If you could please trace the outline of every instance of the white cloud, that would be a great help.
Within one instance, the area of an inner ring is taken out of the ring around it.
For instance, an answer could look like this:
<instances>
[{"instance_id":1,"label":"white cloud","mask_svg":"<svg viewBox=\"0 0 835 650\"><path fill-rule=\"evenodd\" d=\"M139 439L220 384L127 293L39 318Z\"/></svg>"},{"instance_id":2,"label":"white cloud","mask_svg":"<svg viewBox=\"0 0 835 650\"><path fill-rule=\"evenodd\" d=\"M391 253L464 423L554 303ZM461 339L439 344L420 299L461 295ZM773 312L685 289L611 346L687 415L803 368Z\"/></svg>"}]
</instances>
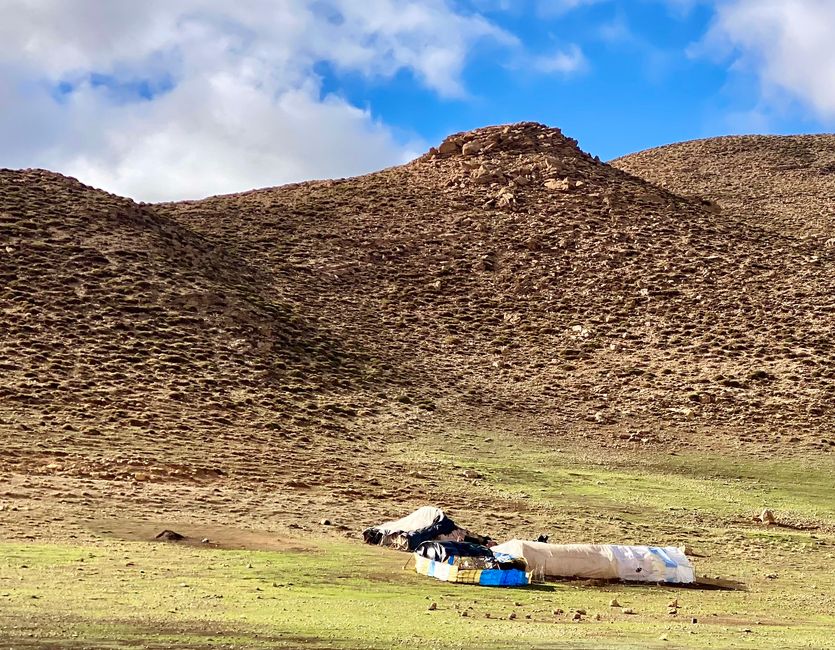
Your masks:
<instances>
[{"instance_id":1,"label":"white cloud","mask_svg":"<svg viewBox=\"0 0 835 650\"><path fill-rule=\"evenodd\" d=\"M537 57L534 61L534 68L538 71L544 73L554 73L569 74L581 71L587 66L587 61L581 49L577 45L573 45L566 50L556 52L549 55Z\"/></svg>"},{"instance_id":2,"label":"white cloud","mask_svg":"<svg viewBox=\"0 0 835 650\"><path fill-rule=\"evenodd\" d=\"M446 0L401 1L391 0L243 0L233 3L216 0L108 0L6 0L0 28L0 86L0 166L43 166L67 173L108 190L146 200L189 198L309 178L348 175L399 163L415 153L414 145L400 142L390 129L340 96L324 93L314 66L324 61L336 71L357 73L372 78L387 78L404 69L441 96L456 97L465 94L460 78L474 44L484 38L511 46L516 40L478 15L460 13Z\"/></svg>"},{"instance_id":3,"label":"white cloud","mask_svg":"<svg viewBox=\"0 0 835 650\"><path fill-rule=\"evenodd\" d=\"M705 39L691 51L696 54L725 60L731 59L735 70L754 74L759 80L764 100L773 104L780 104L787 96L812 108L820 118L835 119L835 14L835 3L830 0L717 0L713 22Z\"/></svg>"}]
</instances>

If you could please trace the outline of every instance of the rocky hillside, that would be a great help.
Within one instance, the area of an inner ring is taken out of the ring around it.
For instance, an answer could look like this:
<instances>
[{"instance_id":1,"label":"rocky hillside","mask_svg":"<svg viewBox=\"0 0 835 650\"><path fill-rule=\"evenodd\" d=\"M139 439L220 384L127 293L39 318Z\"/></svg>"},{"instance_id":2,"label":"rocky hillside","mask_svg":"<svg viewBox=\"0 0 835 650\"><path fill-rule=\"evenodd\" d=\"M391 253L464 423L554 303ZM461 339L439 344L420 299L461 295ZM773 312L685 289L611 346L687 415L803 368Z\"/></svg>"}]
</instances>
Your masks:
<instances>
[{"instance_id":1,"label":"rocky hillside","mask_svg":"<svg viewBox=\"0 0 835 650\"><path fill-rule=\"evenodd\" d=\"M370 463L396 483L382 450L387 440L417 437L424 428L480 430L509 425L532 435L659 450L747 445L756 451L831 450L835 380L835 266L831 251L789 229L764 228L695 199L684 198L590 157L556 129L525 123L456 134L411 164L352 179L306 183L184 203L141 206L45 171L0 171L2 378L0 382L3 463L32 472L108 477L170 477L198 480L225 472L258 481L272 480L347 485Z\"/></svg>"},{"instance_id":2,"label":"rocky hillside","mask_svg":"<svg viewBox=\"0 0 835 650\"><path fill-rule=\"evenodd\" d=\"M640 152L612 161L613 165L677 193L703 197L715 203L731 215L757 225L800 238L813 237L828 247L835 246L835 164L835 135L804 135L800 136L733 136L685 142Z\"/></svg>"},{"instance_id":3,"label":"rocky hillside","mask_svg":"<svg viewBox=\"0 0 835 650\"><path fill-rule=\"evenodd\" d=\"M556 129L528 123L456 134L413 163L355 179L310 183L157 207L159 211L279 277L317 322L327 322L349 346L375 359L380 369L414 373L415 380L401 400L436 407L435 420L487 421L504 414L548 435L592 435L606 444L701 444L717 436L781 447L807 445L829 449L835 369L831 353L835 304L831 255L787 232L767 230L719 213L703 201L685 199L593 159Z\"/></svg>"},{"instance_id":4,"label":"rocky hillside","mask_svg":"<svg viewBox=\"0 0 835 650\"><path fill-rule=\"evenodd\" d=\"M340 345L337 335L305 316L304 308L287 297L269 274L145 206L86 187L72 179L45 171L0 171L0 231L2 235L0 263L0 331L0 417L4 462L35 472L55 472L106 477L139 474L151 467L158 476L196 477L213 473L235 454L256 463L266 445L295 441L313 428L321 432L341 431L342 405L363 392L359 372L366 360ZM309 414L307 396L314 394L334 409Z\"/></svg>"}]
</instances>

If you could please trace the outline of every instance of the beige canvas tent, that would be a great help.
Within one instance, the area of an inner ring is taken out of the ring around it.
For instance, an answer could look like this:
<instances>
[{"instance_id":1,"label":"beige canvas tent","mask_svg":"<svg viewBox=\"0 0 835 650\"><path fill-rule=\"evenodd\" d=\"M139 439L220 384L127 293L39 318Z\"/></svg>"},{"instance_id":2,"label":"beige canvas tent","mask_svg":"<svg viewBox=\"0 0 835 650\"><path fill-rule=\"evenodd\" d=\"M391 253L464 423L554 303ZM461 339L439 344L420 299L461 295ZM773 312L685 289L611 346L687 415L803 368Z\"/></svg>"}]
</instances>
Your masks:
<instances>
[{"instance_id":1,"label":"beige canvas tent","mask_svg":"<svg viewBox=\"0 0 835 650\"><path fill-rule=\"evenodd\" d=\"M527 561L528 569L535 578L566 577L601 579L617 579L629 581L678 583L691 583L695 580L693 567L681 549L674 547L631 546L578 544L560 545L514 539L493 548L494 552L504 553L516 557L522 557Z\"/></svg>"}]
</instances>

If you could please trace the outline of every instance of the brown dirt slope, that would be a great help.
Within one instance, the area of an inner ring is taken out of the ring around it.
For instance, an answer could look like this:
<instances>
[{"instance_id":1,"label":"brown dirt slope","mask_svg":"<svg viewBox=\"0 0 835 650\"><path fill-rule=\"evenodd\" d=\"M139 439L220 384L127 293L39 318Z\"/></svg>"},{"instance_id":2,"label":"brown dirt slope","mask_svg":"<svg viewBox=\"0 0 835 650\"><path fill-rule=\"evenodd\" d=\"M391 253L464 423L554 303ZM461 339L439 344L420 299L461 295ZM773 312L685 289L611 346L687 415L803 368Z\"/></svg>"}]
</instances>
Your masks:
<instances>
[{"instance_id":1,"label":"brown dirt slope","mask_svg":"<svg viewBox=\"0 0 835 650\"><path fill-rule=\"evenodd\" d=\"M321 484L343 498L355 498L357 480L374 486L374 497L402 496L400 477L385 455L386 440L415 436L427 428L483 431L501 425L565 440L585 438L599 445L657 448L748 446L753 450L832 450L835 278L832 253L800 238L720 214L591 158L556 129L527 123L457 134L411 164L352 179L298 184L185 203L140 206L50 172L0 171L2 378L0 382L0 469L85 477L205 481L223 474L304 488Z\"/></svg>"},{"instance_id":2,"label":"brown dirt slope","mask_svg":"<svg viewBox=\"0 0 835 650\"><path fill-rule=\"evenodd\" d=\"M435 422L476 422L507 414L534 431L593 436L603 444L643 444L676 440L680 445L713 443L717 436L778 448L831 448L832 396L835 380L832 352L835 303L832 254L793 235L718 214L702 201L685 199L589 157L559 131L531 122L458 134L411 164L352 179L308 183L156 207L157 211L188 226L281 279L314 320L329 323L349 345L376 359L382 369L411 371L415 379L402 401L432 400Z\"/></svg>"},{"instance_id":3,"label":"brown dirt slope","mask_svg":"<svg viewBox=\"0 0 835 650\"><path fill-rule=\"evenodd\" d=\"M623 157L611 162L617 167L679 194L700 196L715 202L728 213L756 224L799 237L812 237L822 240L822 245L835 246L835 150L835 134L788 136L731 136L679 143L652 149Z\"/></svg>"},{"instance_id":4,"label":"brown dirt slope","mask_svg":"<svg viewBox=\"0 0 835 650\"><path fill-rule=\"evenodd\" d=\"M272 441L291 442L312 428L304 402L311 393L340 405L346 390L353 397L364 360L340 345L338 337L310 320L267 274L180 225L130 201L85 186L74 180L50 172L4 170L0 172L0 307L0 423L5 463L26 471L116 477L153 472L159 477L210 478L230 461L253 462ZM342 431L335 413L317 413L315 428L326 433ZM255 422L258 436L249 435Z\"/></svg>"}]
</instances>

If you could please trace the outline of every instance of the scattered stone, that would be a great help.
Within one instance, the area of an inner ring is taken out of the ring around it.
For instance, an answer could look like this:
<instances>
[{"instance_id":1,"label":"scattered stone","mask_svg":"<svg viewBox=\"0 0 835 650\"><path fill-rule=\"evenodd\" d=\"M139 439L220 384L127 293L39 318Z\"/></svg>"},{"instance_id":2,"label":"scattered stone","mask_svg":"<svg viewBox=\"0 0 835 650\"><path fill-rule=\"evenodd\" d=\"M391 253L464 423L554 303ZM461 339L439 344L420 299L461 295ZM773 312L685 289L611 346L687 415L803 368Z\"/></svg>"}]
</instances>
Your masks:
<instances>
[{"instance_id":1,"label":"scattered stone","mask_svg":"<svg viewBox=\"0 0 835 650\"><path fill-rule=\"evenodd\" d=\"M636 614L636 612L634 609L630 608L626 608L622 609L623 614L632 615Z\"/></svg>"},{"instance_id":2,"label":"scattered stone","mask_svg":"<svg viewBox=\"0 0 835 650\"><path fill-rule=\"evenodd\" d=\"M576 609L575 612L581 615L585 615L587 613L585 609Z\"/></svg>"},{"instance_id":3,"label":"scattered stone","mask_svg":"<svg viewBox=\"0 0 835 650\"><path fill-rule=\"evenodd\" d=\"M679 603L677 599L677 597L669 602L667 606L671 608L679 608Z\"/></svg>"},{"instance_id":4,"label":"scattered stone","mask_svg":"<svg viewBox=\"0 0 835 650\"><path fill-rule=\"evenodd\" d=\"M154 539L165 541L181 541L186 539L186 537L174 531L166 529L156 535Z\"/></svg>"},{"instance_id":5,"label":"scattered stone","mask_svg":"<svg viewBox=\"0 0 835 650\"><path fill-rule=\"evenodd\" d=\"M582 614L579 612L575 612L571 620L578 621L582 620Z\"/></svg>"},{"instance_id":6,"label":"scattered stone","mask_svg":"<svg viewBox=\"0 0 835 650\"><path fill-rule=\"evenodd\" d=\"M764 524L769 525L775 524L776 522L775 518L771 510L767 509L763 509L763 510L759 516L759 520Z\"/></svg>"},{"instance_id":7,"label":"scattered stone","mask_svg":"<svg viewBox=\"0 0 835 650\"><path fill-rule=\"evenodd\" d=\"M468 617L469 615L467 610L462 610L460 614L461 617Z\"/></svg>"},{"instance_id":8,"label":"scattered stone","mask_svg":"<svg viewBox=\"0 0 835 650\"><path fill-rule=\"evenodd\" d=\"M320 521L320 524L323 526L328 526L332 525L332 521L326 518Z\"/></svg>"},{"instance_id":9,"label":"scattered stone","mask_svg":"<svg viewBox=\"0 0 835 650\"><path fill-rule=\"evenodd\" d=\"M558 180L560 179L549 179L543 184L547 189L555 191L567 192L571 187L570 181L567 179Z\"/></svg>"},{"instance_id":10,"label":"scattered stone","mask_svg":"<svg viewBox=\"0 0 835 650\"><path fill-rule=\"evenodd\" d=\"M514 206L516 203L515 195L508 190L504 189L497 197L496 205L498 208Z\"/></svg>"},{"instance_id":11,"label":"scattered stone","mask_svg":"<svg viewBox=\"0 0 835 650\"><path fill-rule=\"evenodd\" d=\"M437 610L437 603L433 602L428 606L428 611L433 611Z\"/></svg>"},{"instance_id":12,"label":"scattered stone","mask_svg":"<svg viewBox=\"0 0 835 650\"><path fill-rule=\"evenodd\" d=\"M492 183L496 183L503 182L503 175L496 170L483 165L481 165L478 169L474 171L471 177L472 182L478 185L488 185Z\"/></svg>"},{"instance_id":13,"label":"scattered stone","mask_svg":"<svg viewBox=\"0 0 835 650\"><path fill-rule=\"evenodd\" d=\"M210 542L209 538L203 538L201 541L202 544L209 544Z\"/></svg>"},{"instance_id":14,"label":"scattered stone","mask_svg":"<svg viewBox=\"0 0 835 650\"><path fill-rule=\"evenodd\" d=\"M612 599L609 604L610 607L617 608L621 607L621 606L617 599Z\"/></svg>"},{"instance_id":15,"label":"scattered stone","mask_svg":"<svg viewBox=\"0 0 835 650\"><path fill-rule=\"evenodd\" d=\"M438 153L443 155L454 154L460 153L461 149L460 145L456 142L450 138L446 138L441 144L438 148Z\"/></svg>"},{"instance_id":16,"label":"scattered stone","mask_svg":"<svg viewBox=\"0 0 835 650\"><path fill-rule=\"evenodd\" d=\"M694 616L691 620L692 625L693 624L697 624L698 623L698 619L695 617Z\"/></svg>"},{"instance_id":17,"label":"scattered stone","mask_svg":"<svg viewBox=\"0 0 835 650\"><path fill-rule=\"evenodd\" d=\"M553 611L553 613L556 617L557 616L564 614L564 610L560 608L558 608Z\"/></svg>"},{"instance_id":18,"label":"scattered stone","mask_svg":"<svg viewBox=\"0 0 835 650\"><path fill-rule=\"evenodd\" d=\"M515 620L517 616L515 612L511 612L508 617L509 620Z\"/></svg>"},{"instance_id":19,"label":"scattered stone","mask_svg":"<svg viewBox=\"0 0 835 650\"><path fill-rule=\"evenodd\" d=\"M473 140L464 144L460 152L465 156L477 155L479 153L485 148L488 143L484 141L477 140Z\"/></svg>"}]
</instances>

